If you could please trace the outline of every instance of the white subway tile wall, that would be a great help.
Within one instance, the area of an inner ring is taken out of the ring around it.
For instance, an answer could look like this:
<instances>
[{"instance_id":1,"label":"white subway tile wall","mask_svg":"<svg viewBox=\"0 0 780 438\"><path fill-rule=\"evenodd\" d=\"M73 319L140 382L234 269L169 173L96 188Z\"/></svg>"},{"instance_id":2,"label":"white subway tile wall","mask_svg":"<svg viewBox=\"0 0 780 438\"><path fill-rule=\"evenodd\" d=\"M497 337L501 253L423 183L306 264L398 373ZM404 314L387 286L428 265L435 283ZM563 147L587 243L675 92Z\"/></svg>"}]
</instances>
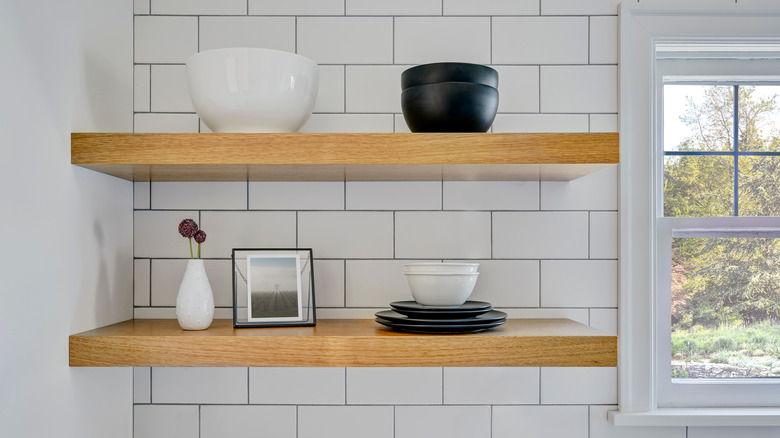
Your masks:
<instances>
[{"instance_id":1,"label":"white subway tile wall","mask_svg":"<svg viewBox=\"0 0 780 438\"><path fill-rule=\"evenodd\" d=\"M242 248L313 247L316 293L319 318L370 318L391 301L411 298L401 272L402 264L414 261L479 261L481 274L472 298L488 301L514 318L569 318L615 335L617 324L617 170L611 169L571 182L349 182L135 183L134 188L135 317L174 317L175 298L189 252L187 242L175 229L181 219L194 218L209 235L201 249L215 296L217 318L232 317L231 248ZM601 132L617 130L617 0L408 0L391 2L378 0L135 0L134 132L209 132L196 116L188 97L184 61L195 52L226 46L264 47L300 53L320 63L320 88L314 112L302 132L409 132L400 109L400 72L412 65L443 60L490 64L499 71L500 106L492 132ZM134 438L239 436L416 438L425 436L512 437L641 437L643 432L631 429L626 436L606 422L606 412L616 404L615 368L432 368L137 368L134 372ZM662 436L683 437L686 428L668 428Z\"/></svg>"}]
</instances>

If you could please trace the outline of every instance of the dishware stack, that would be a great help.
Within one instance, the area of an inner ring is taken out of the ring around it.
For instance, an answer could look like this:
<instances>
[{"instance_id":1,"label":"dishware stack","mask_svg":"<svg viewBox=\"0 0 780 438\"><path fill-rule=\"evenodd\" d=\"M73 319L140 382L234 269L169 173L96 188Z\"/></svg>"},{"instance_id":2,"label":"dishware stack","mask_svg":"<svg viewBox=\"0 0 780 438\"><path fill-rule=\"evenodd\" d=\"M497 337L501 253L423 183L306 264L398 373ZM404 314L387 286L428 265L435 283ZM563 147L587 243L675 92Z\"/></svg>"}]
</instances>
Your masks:
<instances>
[{"instance_id":1,"label":"dishware stack","mask_svg":"<svg viewBox=\"0 0 780 438\"><path fill-rule=\"evenodd\" d=\"M415 263L404 265L404 274L415 301L399 301L390 303L391 310L376 312L376 322L391 328L409 332L424 333L473 333L498 326L506 322L507 314L493 309L490 303L478 301L468 301L478 277L478 263Z\"/></svg>"},{"instance_id":2,"label":"dishware stack","mask_svg":"<svg viewBox=\"0 0 780 438\"><path fill-rule=\"evenodd\" d=\"M415 66L404 71L401 76L402 93L401 98L402 111L406 122L412 132L486 132L492 124L497 112L499 96L498 91L498 72L490 67L484 65L456 62L440 62Z\"/></svg>"}]
</instances>

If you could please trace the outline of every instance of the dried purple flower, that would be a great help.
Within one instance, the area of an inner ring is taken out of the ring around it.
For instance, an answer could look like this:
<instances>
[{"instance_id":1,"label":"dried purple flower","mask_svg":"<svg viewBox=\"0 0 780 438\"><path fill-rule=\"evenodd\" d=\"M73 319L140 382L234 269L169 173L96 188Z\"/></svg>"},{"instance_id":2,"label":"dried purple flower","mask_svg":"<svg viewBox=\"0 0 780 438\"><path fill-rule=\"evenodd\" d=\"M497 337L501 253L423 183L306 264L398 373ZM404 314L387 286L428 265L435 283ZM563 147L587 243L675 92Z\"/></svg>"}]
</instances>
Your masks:
<instances>
[{"instance_id":1,"label":"dried purple flower","mask_svg":"<svg viewBox=\"0 0 780 438\"><path fill-rule=\"evenodd\" d=\"M202 243L206 240L206 233L202 230L198 230L194 235L193 237L196 242L200 245Z\"/></svg>"},{"instance_id":2,"label":"dried purple flower","mask_svg":"<svg viewBox=\"0 0 780 438\"><path fill-rule=\"evenodd\" d=\"M179 225L178 230L180 234L184 237L189 238L193 237L198 231L198 226L196 222L192 219L184 219Z\"/></svg>"}]
</instances>

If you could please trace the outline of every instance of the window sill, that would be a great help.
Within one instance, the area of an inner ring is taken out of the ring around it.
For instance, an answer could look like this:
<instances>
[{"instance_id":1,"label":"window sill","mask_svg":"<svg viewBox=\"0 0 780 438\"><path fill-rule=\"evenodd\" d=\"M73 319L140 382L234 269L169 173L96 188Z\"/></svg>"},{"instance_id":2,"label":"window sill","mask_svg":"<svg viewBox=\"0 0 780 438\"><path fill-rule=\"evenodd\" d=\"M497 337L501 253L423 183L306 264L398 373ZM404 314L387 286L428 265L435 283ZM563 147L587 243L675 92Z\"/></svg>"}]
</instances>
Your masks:
<instances>
[{"instance_id":1,"label":"window sill","mask_svg":"<svg viewBox=\"0 0 780 438\"><path fill-rule=\"evenodd\" d=\"M668 408L645 412L631 412L609 411L608 416L609 422L616 426L780 426L780 408L774 407L746 407L744 408Z\"/></svg>"}]
</instances>

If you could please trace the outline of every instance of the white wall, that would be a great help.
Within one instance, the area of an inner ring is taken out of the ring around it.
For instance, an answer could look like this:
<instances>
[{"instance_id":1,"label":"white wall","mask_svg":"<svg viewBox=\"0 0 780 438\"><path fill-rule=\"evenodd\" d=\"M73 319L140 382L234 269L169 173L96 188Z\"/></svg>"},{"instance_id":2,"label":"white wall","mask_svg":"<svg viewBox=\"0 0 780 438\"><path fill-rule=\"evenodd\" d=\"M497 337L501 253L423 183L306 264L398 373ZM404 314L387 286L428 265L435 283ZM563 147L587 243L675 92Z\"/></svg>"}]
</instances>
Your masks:
<instances>
[{"instance_id":1,"label":"white wall","mask_svg":"<svg viewBox=\"0 0 780 438\"><path fill-rule=\"evenodd\" d=\"M131 436L132 416L131 402L132 372L126 369L76 369L68 367L68 335L132 317L132 184L70 165L70 131L130 131L132 127L132 4L129 0L108 2L97 0L25 2L4 0L0 2L0 214L0 414L0 437L66 436L71 437Z\"/></svg>"}]
</instances>

